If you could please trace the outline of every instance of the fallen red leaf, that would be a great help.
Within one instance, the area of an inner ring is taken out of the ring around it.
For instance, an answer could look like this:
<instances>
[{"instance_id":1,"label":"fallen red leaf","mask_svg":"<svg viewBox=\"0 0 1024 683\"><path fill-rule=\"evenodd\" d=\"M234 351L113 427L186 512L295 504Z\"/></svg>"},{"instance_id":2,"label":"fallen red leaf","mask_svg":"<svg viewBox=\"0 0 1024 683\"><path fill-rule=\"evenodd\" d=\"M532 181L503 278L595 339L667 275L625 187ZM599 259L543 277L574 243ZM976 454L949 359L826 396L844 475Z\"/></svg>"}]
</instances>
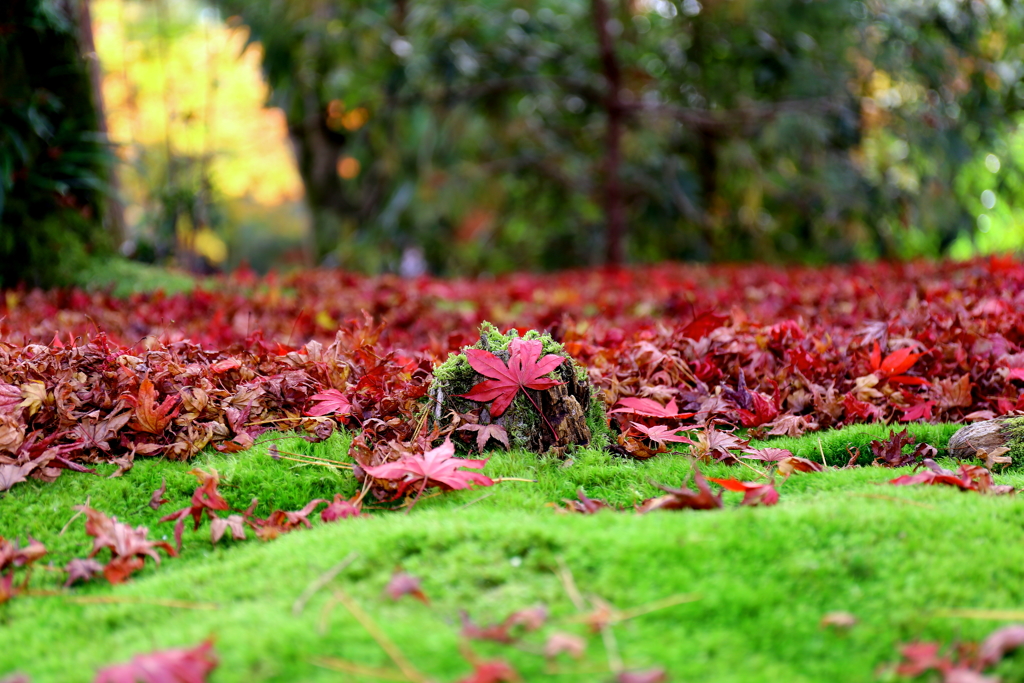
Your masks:
<instances>
[{"instance_id":1,"label":"fallen red leaf","mask_svg":"<svg viewBox=\"0 0 1024 683\"><path fill-rule=\"evenodd\" d=\"M889 354L882 360L881 355L881 349L876 341L870 355L871 369L878 375L882 377L891 377L897 375L901 375L911 368L923 354L915 354L910 347L901 348Z\"/></svg>"},{"instance_id":2,"label":"fallen red leaf","mask_svg":"<svg viewBox=\"0 0 1024 683\"><path fill-rule=\"evenodd\" d=\"M76 558L71 560L65 568L68 575L64 585L67 587L73 584L77 581L88 581L98 575L103 573L105 565L93 559L84 558Z\"/></svg>"},{"instance_id":3,"label":"fallen red leaf","mask_svg":"<svg viewBox=\"0 0 1024 683\"><path fill-rule=\"evenodd\" d=\"M136 405L132 421L133 426L140 431L152 434L161 434L180 411L181 406L177 404L178 398L168 395L163 402L159 402L159 395L153 383L147 377L142 382L139 388L137 397L128 396L129 401Z\"/></svg>"},{"instance_id":4,"label":"fallen red leaf","mask_svg":"<svg viewBox=\"0 0 1024 683\"><path fill-rule=\"evenodd\" d=\"M213 645L212 641L208 640L193 648L187 649L169 649L133 657L129 663L109 666L99 671L92 683L205 683L210 673L217 666L218 661L212 649Z\"/></svg>"},{"instance_id":5,"label":"fallen red leaf","mask_svg":"<svg viewBox=\"0 0 1024 683\"><path fill-rule=\"evenodd\" d=\"M550 635L545 643L544 650L544 656L549 659L552 659L563 653L569 655L575 659L581 659L586 649L586 641L582 637L572 634L561 632L555 632Z\"/></svg>"},{"instance_id":6,"label":"fallen red leaf","mask_svg":"<svg viewBox=\"0 0 1024 683\"><path fill-rule=\"evenodd\" d=\"M245 540L246 538L244 527L245 523L245 519L240 515L235 514L224 518L216 517L211 520L211 544L217 544L223 536L226 531L231 530L231 537L235 540Z\"/></svg>"},{"instance_id":7,"label":"fallen red leaf","mask_svg":"<svg viewBox=\"0 0 1024 683\"><path fill-rule=\"evenodd\" d=\"M378 479L394 481L398 483L398 494L402 495L412 487L418 486L420 492L429 487L438 487L444 490L456 490L468 488L473 485L486 486L494 485L494 481L480 473L467 471L460 468L483 469L487 460L460 459L455 457L454 445L447 438L443 444L422 454L415 454L403 457L397 461L375 466L366 466L362 469L371 476Z\"/></svg>"},{"instance_id":8,"label":"fallen red leaf","mask_svg":"<svg viewBox=\"0 0 1024 683\"><path fill-rule=\"evenodd\" d=\"M215 511L225 511L231 508L217 490L219 476L216 470L211 468L209 473L195 468L189 472L199 479L200 484L195 490L192 496L190 505L161 518L160 522L175 521L174 534L176 546L180 551L185 519L191 516L194 523L194 529L198 529L204 515L212 520L216 518Z\"/></svg>"},{"instance_id":9,"label":"fallen red leaf","mask_svg":"<svg viewBox=\"0 0 1024 683\"><path fill-rule=\"evenodd\" d=\"M166 493L166 483L165 478L162 477L161 486L152 493L149 503L149 507L154 510L158 509L169 501L162 496Z\"/></svg>"},{"instance_id":10,"label":"fallen red leaf","mask_svg":"<svg viewBox=\"0 0 1024 683\"><path fill-rule=\"evenodd\" d=\"M309 399L317 403L312 407L307 409L305 414L309 416L323 416L331 414L339 416L345 416L351 414L353 407L350 401L343 393L336 389L330 389L325 392L313 395Z\"/></svg>"},{"instance_id":11,"label":"fallen red leaf","mask_svg":"<svg viewBox=\"0 0 1024 683\"><path fill-rule=\"evenodd\" d=\"M701 472L694 465L693 476L697 491L693 491L687 488L674 488L655 483L657 487L665 491L667 495L645 500L638 508L638 512L645 513L657 510L669 510L690 509L701 510L718 509L723 507L722 497L720 493L716 495L712 492Z\"/></svg>"},{"instance_id":12,"label":"fallen red leaf","mask_svg":"<svg viewBox=\"0 0 1024 683\"><path fill-rule=\"evenodd\" d=\"M668 442L687 443L692 444L694 442L688 438L676 433L683 430L682 426L671 427L660 425L656 425L649 427L639 423L631 422L631 428L642 434L648 439L657 444L664 445Z\"/></svg>"},{"instance_id":13,"label":"fallen red leaf","mask_svg":"<svg viewBox=\"0 0 1024 683\"><path fill-rule=\"evenodd\" d=\"M104 568L104 575L112 583L120 583L126 580L130 575L144 566L144 560L147 556L160 565L161 559L155 550L160 549L173 558L178 554L173 546L163 541L151 541L147 539L148 529L142 526L134 528L86 505L74 508L86 514L86 534L94 538L93 547L87 558L93 558L104 549L110 549L111 559Z\"/></svg>"},{"instance_id":14,"label":"fallen red leaf","mask_svg":"<svg viewBox=\"0 0 1024 683\"><path fill-rule=\"evenodd\" d=\"M408 595L426 604L430 602L428 598L422 590L421 586L422 582L420 578L402 571L396 570L385 588L385 593L393 600L397 600L404 596Z\"/></svg>"},{"instance_id":15,"label":"fallen red leaf","mask_svg":"<svg viewBox=\"0 0 1024 683\"><path fill-rule=\"evenodd\" d=\"M321 512L321 520L326 523L343 519L369 516L361 512L362 506L361 501L358 497L351 500L344 499L340 494L335 494L334 498Z\"/></svg>"},{"instance_id":16,"label":"fallen red leaf","mask_svg":"<svg viewBox=\"0 0 1024 683\"><path fill-rule=\"evenodd\" d=\"M521 680L517 673L508 663L498 660L473 663L474 669L471 675L465 678L460 679L459 683L516 683Z\"/></svg>"},{"instance_id":17,"label":"fallen red leaf","mask_svg":"<svg viewBox=\"0 0 1024 683\"><path fill-rule=\"evenodd\" d=\"M573 512L583 514L594 514L602 510L615 508L606 501L589 498L581 487L577 492L577 500L563 499L564 507L555 508L560 512Z\"/></svg>"},{"instance_id":18,"label":"fallen red leaf","mask_svg":"<svg viewBox=\"0 0 1024 683\"><path fill-rule=\"evenodd\" d=\"M687 413L679 412L675 400L671 400L664 406L650 399L637 397L627 397L619 400L616 405L622 407L611 410L610 413L626 413L657 418L674 419L685 419L691 417L696 413Z\"/></svg>"},{"instance_id":19,"label":"fallen red leaf","mask_svg":"<svg viewBox=\"0 0 1024 683\"><path fill-rule=\"evenodd\" d=\"M247 525L254 529L257 537L263 541L273 540L281 535L297 529L300 525L310 529L312 525L307 516L313 513L320 504L329 502L323 499L312 499L302 509L295 511L274 510L267 518L263 519L251 516L251 511L255 506L255 499L245 515Z\"/></svg>"},{"instance_id":20,"label":"fallen red leaf","mask_svg":"<svg viewBox=\"0 0 1024 683\"><path fill-rule=\"evenodd\" d=\"M768 506L775 505L778 501L779 495L772 482L745 482L730 478L726 479L708 478L712 482L718 483L728 490L745 494L740 505L749 506L763 505Z\"/></svg>"},{"instance_id":21,"label":"fallen red leaf","mask_svg":"<svg viewBox=\"0 0 1024 683\"><path fill-rule=\"evenodd\" d=\"M807 459L794 456L790 456L778 462L777 467L777 471L784 477L788 477L794 472L802 472L806 473L823 471L822 465Z\"/></svg>"}]
</instances>

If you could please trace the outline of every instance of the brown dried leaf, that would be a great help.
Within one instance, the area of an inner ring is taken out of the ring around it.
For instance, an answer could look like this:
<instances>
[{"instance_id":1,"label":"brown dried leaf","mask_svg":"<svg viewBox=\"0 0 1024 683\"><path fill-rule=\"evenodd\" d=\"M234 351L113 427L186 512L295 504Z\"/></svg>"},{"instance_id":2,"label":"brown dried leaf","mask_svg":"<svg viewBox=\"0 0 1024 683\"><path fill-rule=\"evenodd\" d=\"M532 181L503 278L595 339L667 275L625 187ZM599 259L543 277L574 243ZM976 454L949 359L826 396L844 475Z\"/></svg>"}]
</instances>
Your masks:
<instances>
[{"instance_id":1,"label":"brown dried leaf","mask_svg":"<svg viewBox=\"0 0 1024 683\"><path fill-rule=\"evenodd\" d=\"M235 514L224 518L215 518L211 520L211 540L212 544L218 543L226 531L230 529L231 533L231 537L235 540L245 540L246 538L244 527L245 525L245 519L240 515Z\"/></svg>"},{"instance_id":2,"label":"brown dried leaf","mask_svg":"<svg viewBox=\"0 0 1024 683\"><path fill-rule=\"evenodd\" d=\"M146 377L140 385L137 397L127 397L135 406L134 417L132 421L132 426L139 431L157 435L162 434L171 422L178 414L181 408L176 397L169 396L159 403L159 395L153 383Z\"/></svg>"},{"instance_id":3,"label":"brown dried leaf","mask_svg":"<svg viewBox=\"0 0 1024 683\"><path fill-rule=\"evenodd\" d=\"M503 426L495 424L466 424L458 427L458 431L476 431L476 441L478 452L482 453L487 443L492 439L496 440L505 446L506 450L510 448L509 440L507 432Z\"/></svg>"},{"instance_id":4,"label":"brown dried leaf","mask_svg":"<svg viewBox=\"0 0 1024 683\"><path fill-rule=\"evenodd\" d=\"M688 488L674 488L655 483L657 487L665 491L667 495L645 500L636 510L642 514L657 510L673 510L688 509L701 510L718 509L723 507L722 494L715 495L708 486L707 481L694 464L693 475L697 491L693 491Z\"/></svg>"},{"instance_id":5,"label":"brown dried leaf","mask_svg":"<svg viewBox=\"0 0 1024 683\"><path fill-rule=\"evenodd\" d=\"M23 465L18 465L10 464L0 465L0 492L8 490L18 483L26 481L27 477L37 466L37 462L30 462Z\"/></svg>"},{"instance_id":6,"label":"brown dried leaf","mask_svg":"<svg viewBox=\"0 0 1024 683\"><path fill-rule=\"evenodd\" d=\"M152 493L148 504L151 509L156 510L169 501L162 496L166 493L166 483L165 478L162 477L161 486Z\"/></svg>"},{"instance_id":7,"label":"brown dried leaf","mask_svg":"<svg viewBox=\"0 0 1024 683\"><path fill-rule=\"evenodd\" d=\"M64 586L69 587L77 581L87 581L104 572L104 565L94 559L86 558L76 558L71 560L65 568L68 576Z\"/></svg>"},{"instance_id":8,"label":"brown dried leaf","mask_svg":"<svg viewBox=\"0 0 1024 683\"><path fill-rule=\"evenodd\" d=\"M12 454L16 454L21 446L25 439L25 426L17 419L11 415L0 415L0 452L7 452Z\"/></svg>"}]
</instances>

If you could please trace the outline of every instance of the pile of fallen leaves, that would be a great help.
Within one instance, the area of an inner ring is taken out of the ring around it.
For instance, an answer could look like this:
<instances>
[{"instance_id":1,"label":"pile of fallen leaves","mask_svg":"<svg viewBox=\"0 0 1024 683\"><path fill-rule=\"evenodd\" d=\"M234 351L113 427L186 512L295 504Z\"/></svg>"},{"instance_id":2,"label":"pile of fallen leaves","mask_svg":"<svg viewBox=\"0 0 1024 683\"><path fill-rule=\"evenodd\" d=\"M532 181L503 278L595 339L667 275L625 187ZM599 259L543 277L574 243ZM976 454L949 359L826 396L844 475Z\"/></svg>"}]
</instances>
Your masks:
<instances>
[{"instance_id":1,"label":"pile of fallen leaves","mask_svg":"<svg viewBox=\"0 0 1024 683\"><path fill-rule=\"evenodd\" d=\"M208 444L222 451L245 450L261 432L273 428L302 430L312 440L326 438L340 421L360 433L353 454L369 468L394 459L395 446L420 440L432 366L475 341L479 323L547 331L586 368L607 405L634 409L614 419L625 454L645 458L687 438L686 429L719 421L748 428L750 436L793 434L860 422L978 420L1024 407L1024 267L1014 259L994 258L961 263L874 264L822 269L667 265L631 270L580 270L551 275L519 275L477 280L372 278L318 270L261 279L246 271L189 295L136 295L126 302L96 292L11 290L0 299L0 491L30 476L50 480L64 469L86 470L97 461L116 462L124 472L139 455L186 459ZM456 439L502 440L500 432L482 434L469 415ZM649 422L651 406L673 416L675 424ZM499 409L485 386L474 393Z\"/></svg>"},{"instance_id":2,"label":"pile of fallen leaves","mask_svg":"<svg viewBox=\"0 0 1024 683\"><path fill-rule=\"evenodd\" d=\"M136 348L117 346L104 333L80 343L18 346L0 343L0 492L30 477L51 481L65 469L91 473L89 463L116 462L119 474L130 469L136 455L185 460L208 445L222 452L236 452L253 446L255 436L272 428L304 431L311 442L327 439L340 421L379 422L397 435L403 435L425 393L431 364L422 355L419 360L378 352L377 340L382 327L364 322L337 333L334 342L326 347L313 340L297 351L255 340L223 351L206 351L193 342L158 343Z\"/></svg>"}]
</instances>

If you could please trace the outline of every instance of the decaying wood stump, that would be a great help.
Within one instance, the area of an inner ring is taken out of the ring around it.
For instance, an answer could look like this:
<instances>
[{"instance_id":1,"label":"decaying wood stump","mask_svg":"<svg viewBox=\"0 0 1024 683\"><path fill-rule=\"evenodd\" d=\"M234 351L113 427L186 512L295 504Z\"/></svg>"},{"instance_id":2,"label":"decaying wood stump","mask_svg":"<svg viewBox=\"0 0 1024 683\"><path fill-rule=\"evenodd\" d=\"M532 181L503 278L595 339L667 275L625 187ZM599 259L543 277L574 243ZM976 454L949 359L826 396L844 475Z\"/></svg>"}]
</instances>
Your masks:
<instances>
[{"instance_id":1,"label":"decaying wood stump","mask_svg":"<svg viewBox=\"0 0 1024 683\"><path fill-rule=\"evenodd\" d=\"M487 379L478 373L469 365L464 353L454 354L434 369L434 380L430 388L431 414L434 422L442 427L451 424L452 414L475 415L480 424L498 424L505 428L512 447L543 453L553 449L558 450L570 445L588 445L592 435L589 421L603 420L603 407L593 392L586 370L567 354L562 346L548 335L529 331L522 338L541 341L544 354L554 354L566 358L550 375L564 383L546 390L527 390L543 414L539 415L530 400L520 392L506 411L497 418L492 418L487 405L457 396L467 393L477 384ZM479 342L472 347L489 351L508 363L509 343L519 335L515 329L503 336L492 324L486 322L481 326Z\"/></svg>"},{"instance_id":2,"label":"decaying wood stump","mask_svg":"<svg viewBox=\"0 0 1024 683\"><path fill-rule=\"evenodd\" d=\"M1014 465L1024 461L1024 416L1012 415L976 422L965 426L956 432L950 439L947 446L951 457L962 458L974 457L980 449L990 453L997 448L1006 447L1011 450L1006 454L1013 458Z\"/></svg>"}]
</instances>

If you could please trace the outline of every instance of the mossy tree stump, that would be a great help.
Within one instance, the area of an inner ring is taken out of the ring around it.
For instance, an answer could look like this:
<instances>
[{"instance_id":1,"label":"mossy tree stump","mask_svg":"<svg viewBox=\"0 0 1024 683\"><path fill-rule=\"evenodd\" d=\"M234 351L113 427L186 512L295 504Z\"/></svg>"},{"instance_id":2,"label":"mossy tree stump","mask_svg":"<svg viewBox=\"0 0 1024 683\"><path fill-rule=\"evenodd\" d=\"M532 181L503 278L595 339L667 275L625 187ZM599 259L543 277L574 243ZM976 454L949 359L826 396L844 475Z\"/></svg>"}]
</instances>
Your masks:
<instances>
[{"instance_id":1,"label":"mossy tree stump","mask_svg":"<svg viewBox=\"0 0 1024 683\"><path fill-rule=\"evenodd\" d=\"M520 392L503 414L495 418L491 416L488 403L481 403L458 396L470 392L475 385L488 379L474 370L466 359L465 351L450 355L446 361L435 368L430 394L433 420L441 425L450 424L451 413L476 415L480 424L497 424L505 428L512 447L542 453L572 445L590 444L594 420L603 420L603 407L595 397L586 370L566 353L563 346L547 335L532 330L523 335L524 340L536 340L541 343L543 354L555 354L566 359L548 375L564 383L545 390L529 390L529 397ZM514 328L505 336L488 322L480 327L480 341L471 347L488 351L508 364L510 356L509 345L519 334Z\"/></svg>"},{"instance_id":2,"label":"mossy tree stump","mask_svg":"<svg viewBox=\"0 0 1024 683\"><path fill-rule=\"evenodd\" d=\"M1005 447L1010 450L1005 454L1012 457L1014 465L1024 462L1024 415L1007 415L966 425L955 433L950 439L947 447L952 457L961 458L975 457L979 450L989 453L998 448Z\"/></svg>"}]
</instances>

